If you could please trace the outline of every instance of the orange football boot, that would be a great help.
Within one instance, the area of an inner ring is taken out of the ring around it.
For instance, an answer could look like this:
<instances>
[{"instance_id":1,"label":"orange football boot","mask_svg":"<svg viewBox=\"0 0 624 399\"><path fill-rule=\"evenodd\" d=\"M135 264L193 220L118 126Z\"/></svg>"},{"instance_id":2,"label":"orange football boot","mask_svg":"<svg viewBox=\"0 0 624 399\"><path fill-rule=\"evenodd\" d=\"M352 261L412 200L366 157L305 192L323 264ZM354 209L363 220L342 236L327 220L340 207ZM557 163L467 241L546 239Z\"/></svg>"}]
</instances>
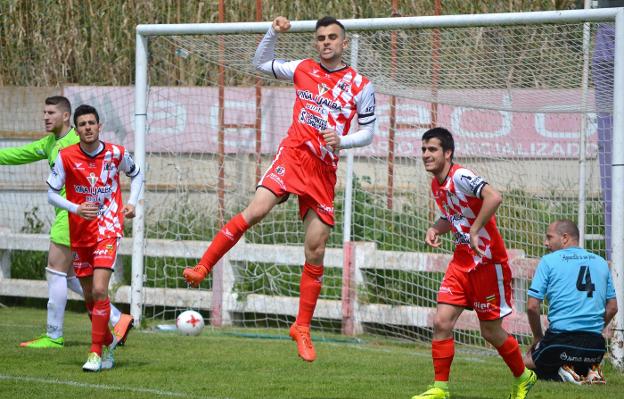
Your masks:
<instances>
[{"instance_id":1,"label":"orange football boot","mask_svg":"<svg viewBox=\"0 0 624 399\"><path fill-rule=\"evenodd\" d=\"M129 332L133 327L133 318L131 315L122 313L119 320L113 329L113 333L118 341L119 341L118 345L123 346L125 343Z\"/></svg>"},{"instance_id":2,"label":"orange football boot","mask_svg":"<svg viewBox=\"0 0 624 399\"><path fill-rule=\"evenodd\" d=\"M312 362L316 359L316 355L314 347L311 339L310 332L310 328L297 325L296 322L291 326L289 336L296 342L297 346L298 354L303 360L308 362Z\"/></svg>"}]
</instances>

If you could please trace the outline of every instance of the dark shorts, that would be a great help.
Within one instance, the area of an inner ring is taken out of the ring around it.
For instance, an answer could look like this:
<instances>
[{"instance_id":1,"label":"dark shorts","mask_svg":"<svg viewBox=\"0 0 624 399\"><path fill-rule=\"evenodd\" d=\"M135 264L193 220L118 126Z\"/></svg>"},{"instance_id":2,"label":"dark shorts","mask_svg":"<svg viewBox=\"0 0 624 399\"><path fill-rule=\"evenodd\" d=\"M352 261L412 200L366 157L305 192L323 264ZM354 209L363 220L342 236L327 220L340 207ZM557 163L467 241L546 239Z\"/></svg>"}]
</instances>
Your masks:
<instances>
[{"instance_id":1,"label":"dark shorts","mask_svg":"<svg viewBox=\"0 0 624 399\"><path fill-rule=\"evenodd\" d=\"M557 372L560 367L564 364L570 364L574 366L576 372L582 375L586 375L589 368L594 364L600 363L606 351L606 342L604 338L601 334L586 332L570 332L554 333L549 330L547 330L543 338L532 352L532 358L536 366L535 370L539 378L544 379L552 379L559 380Z\"/></svg>"}]
</instances>

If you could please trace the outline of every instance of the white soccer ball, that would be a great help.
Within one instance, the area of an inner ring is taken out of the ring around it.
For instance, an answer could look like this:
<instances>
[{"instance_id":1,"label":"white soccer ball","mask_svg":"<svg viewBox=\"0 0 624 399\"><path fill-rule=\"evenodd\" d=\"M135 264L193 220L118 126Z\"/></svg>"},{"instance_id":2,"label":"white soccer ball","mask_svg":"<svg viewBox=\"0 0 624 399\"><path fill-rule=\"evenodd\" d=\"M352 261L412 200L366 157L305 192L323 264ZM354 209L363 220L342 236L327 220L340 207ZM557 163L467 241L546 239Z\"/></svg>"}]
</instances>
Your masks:
<instances>
[{"instance_id":1,"label":"white soccer ball","mask_svg":"<svg viewBox=\"0 0 624 399\"><path fill-rule=\"evenodd\" d=\"M204 327L204 321L203 316L199 313L193 310L188 310L183 312L177 317L176 322L176 326L179 333L183 335L196 336L200 334Z\"/></svg>"}]
</instances>

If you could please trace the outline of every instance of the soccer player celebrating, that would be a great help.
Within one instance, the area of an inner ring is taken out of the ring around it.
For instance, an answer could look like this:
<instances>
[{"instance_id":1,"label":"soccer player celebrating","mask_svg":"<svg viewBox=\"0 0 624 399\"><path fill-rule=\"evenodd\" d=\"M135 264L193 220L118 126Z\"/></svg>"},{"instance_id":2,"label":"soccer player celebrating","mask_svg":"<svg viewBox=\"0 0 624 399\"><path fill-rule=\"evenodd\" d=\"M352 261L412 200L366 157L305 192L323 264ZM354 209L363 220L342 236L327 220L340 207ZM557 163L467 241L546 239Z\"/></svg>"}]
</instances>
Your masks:
<instances>
[{"instance_id":1,"label":"soccer player celebrating","mask_svg":"<svg viewBox=\"0 0 624 399\"><path fill-rule=\"evenodd\" d=\"M118 245L123 233L123 217L134 218L134 205L137 201L142 187L143 174L124 147L98 141L101 127L96 109L87 105L81 105L74 111L74 123L80 139L79 143L63 149L59 152L47 181L49 186L48 201L53 205L69 212L69 228L74 269L83 289L87 308L91 315L92 327L92 343L89 356L82 369L86 371L97 371L113 367L113 349L119 341L111 333L108 327L111 308L108 293L109 281L116 262ZM123 207L119 178L120 171L132 178L130 199ZM60 195L63 186L67 187L67 200Z\"/></svg>"},{"instance_id":2,"label":"soccer player celebrating","mask_svg":"<svg viewBox=\"0 0 624 399\"><path fill-rule=\"evenodd\" d=\"M440 127L427 130L422 137L422 157L425 169L433 175L431 190L442 215L426 232L425 242L435 248L440 246L440 235L453 231L455 239L455 250L439 289L432 344L432 354L435 377L434 384L425 392L411 399L449 399L448 383L451 365L454 355L453 328L464 308L473 308L478 316L482 337L495 347L516 378L509 399L524 399L537 380L535 373L525 367L517 340L502 328L502 318L511 313L511 275L505 245L496 225L495 213L502 200L501 195L482 178L471 171L453 162L454 141L450 131Z\"/></svg>"},{"instance_id":3,"label":"soccer player celebrating","mask_svg":"<svg viewBox=\"0 0 624 399\"><path fill-rule=\"evenodd\" d=\"M50 242L46 272L48 286L47 323L46 332L37 338L21 343L19 346L33 348L62 348L64 344L63 330L65 306L67 301L68 288L83 297L83 291L71 268L72 261L70 247L68 220L67 211L57 208L55 219L50 230ZM69 100L62 96L52 96L45 99L44 114L44 121L46 130L49 134L36 141L20 147L9 147L0 149L0 165L19 165L47 159L51 168L60 149L78 143L79 137L70 125L71 107ZM111 304L111 322L114 326L114 332L121 341L125 341L128 332L132 325L132 316L122 313ZM64 186L59 194L65 196Z\"/></svg>"},{"instance_id":4,"label":"soccer player celebrating","mask_svg":"<svg viewBox=\"0 0 624 399\"><path fill-rule=\"evenodd\" d=\"M342 60L343 53L347 46L347 39L343 25L333 17L325 17L317 20L314 43L320 60L307 59L294 61L277 60L273 57L278 34L290 30L290 21L280 15L274 21L257 48L253 63L257 70L281 80L288 80L294 82L296 95L293 111L293 121L271 165L258 183L254 197L246 208L228 222L214 238L197 266L185 269L183 275L187 282L195 286L199 285L218 261L241 237L245 231L265 217L275 205L287 200L289 194L297 194L299 201L299 212L304 224L305 236L304 240L305 262L300 283L300 301L296 320L290 329L290 337L296 341L299 356L310 363L317 358L310 336L310 324L321 288L325 248L334 220L334 194L339 149L366 146L372 141L375 124L375 106L374 89L370 82ZM357 115L359 131L347 135L352 119Z\"/></svg>"}]
</instances>

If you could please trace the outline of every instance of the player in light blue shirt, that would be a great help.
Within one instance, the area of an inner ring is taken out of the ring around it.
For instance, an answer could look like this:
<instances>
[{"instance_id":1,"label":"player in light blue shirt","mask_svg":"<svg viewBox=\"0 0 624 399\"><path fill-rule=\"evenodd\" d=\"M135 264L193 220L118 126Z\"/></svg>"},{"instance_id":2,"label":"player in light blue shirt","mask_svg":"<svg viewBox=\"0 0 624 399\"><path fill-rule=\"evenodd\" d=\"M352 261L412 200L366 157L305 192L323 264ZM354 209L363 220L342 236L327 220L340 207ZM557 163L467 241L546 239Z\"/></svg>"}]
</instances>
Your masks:
<instances>
[{"instance_id":1,"label":"player in light blue shirt","mask_svg":"<svg viewBox=\"0 0 624 399\"><path fill-rule=\"evenodd\" d=\"M548 226L544 245L552 252L541 259L528 292L527 311L529 322L533 335L533 344L525 359L526 366L534 369L541 378L578 382L589 377L595 383L604 381L598 366L605 352L605 340L603 336L609 323L617 312L616 296L607 262L601 257L578 246L579 230L571 220L559 220ZM549 327L544 336L540 317L540 305L545 298L548 302L548 315Z\"/></svg>"}]
</instances>

